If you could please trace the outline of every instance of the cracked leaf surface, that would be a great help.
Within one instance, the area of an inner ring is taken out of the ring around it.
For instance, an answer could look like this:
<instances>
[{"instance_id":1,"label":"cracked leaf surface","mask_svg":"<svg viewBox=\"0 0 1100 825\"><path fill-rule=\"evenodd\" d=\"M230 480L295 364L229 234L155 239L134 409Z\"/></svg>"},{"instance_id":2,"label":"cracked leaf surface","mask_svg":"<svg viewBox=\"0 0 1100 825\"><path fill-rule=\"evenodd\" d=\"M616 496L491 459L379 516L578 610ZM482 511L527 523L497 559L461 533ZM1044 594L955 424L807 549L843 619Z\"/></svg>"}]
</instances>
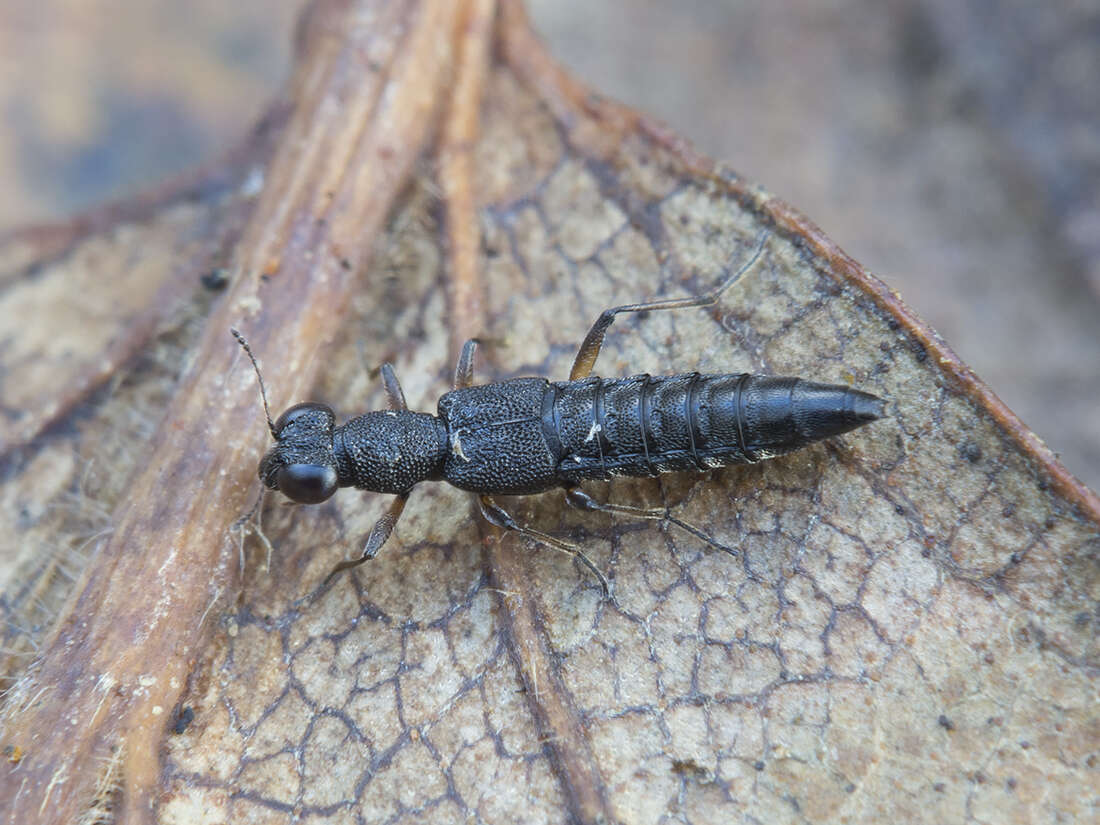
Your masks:
<instances>
[{"instance_id":1,"label":"cracked leaf surface","mask_svg":"<svg viewBox=\"0 0 1100 825\"><path fill-rule=\"evenodd\" d=\"M1100 539L1094 513L1051 483L1046 466L942 359L928 332L821 248L820 236L766 195L704 168L651 126L601 101L583 99L506 53L492 68L475 155L487 312L476 376L484 380L536 373L562 380L590 322L608 305L704 291L742 263L765 232L761 261L714 308L619 318L596 367L599 374L754 371L850 384L888 399L888 417L836 440L756 466L585 486L598 499L669 510L682 526L570 510L558 493L505 501L518 520L577 541L614 583L613 601L569 557L482 526L467 495L444 485L421 485L384 551L312 603L303 601L338 559L355 553L388 502L347 489L319 507L266 506L263 525L275 553L250 543L241 599L209 617L216 629L180 702L196 715L183 732L165 736L156 816L162 822L607 822L1034 821L1086 818L1096 805L1097 688ZM324 359L313 399L331 404L342 419L386 404L372 365L392 360L411 407L430 411L449 384L447 262L431 185L423 184L403 202ZM286 352L259 352L270 386L283 384ZM125 422L97 414L86 437L117 436ZM168 380L148 369L129 379L153 393ZM35 476L30 462L15 467L11 487ZM132 447L116 460L141 461ZM65 486L35 494L58 499Z\"/></svg>"},{"instance_id":2,"label":"cracked leaf surface","mask_svg":"<svg viewBox=\"0 0 1100 825\"><path fill-rule=\"evenodd\" d=\"M524 523L576 538L615 584L613 603L565 556L490 532L485 540L509 560L508 573L493 572L465 495L440 485L417 489L392 544L309 609L287 607L368 533L384 502L348 491L322 507L268 511L274 570L254 577L234 621L242 630L216 647L207 664L209 689L192 697L201 721L166 751L170 787L224 799L227 818L283 821L275 812L327 819L351 814L365 821L567 821L575 777L586 777L615 821L638 823L925 819L1023 821L1084 814L1093 801L1078 791L1094 777L1097 529L1048 492L1020 452L974 403L956 393L891 317L788 238L773 232L760 265L714 309L625 318L614 327L599 363L599 373L752 370L852 384L890 399L887 419L837 440L757 466L588 486L592 494L618 502L665 506L707 535L709 543L675 527L568 511L557 493L508 502ZM607 162L570 145L560 125L510 73L497 68L485 110L481 214L491 319L478 376L564 375L589 322L608 305L705 289L742 261L762 226L757 214L710 182L683 174L663 149L635 135ZM429 410L446 385L441 268L403 266L425 242L422 200L413 199L376 271L401 275L367 285L317 395L348 415L384 402L361 366L392 358L413 407ZM580 733L585 753L556 751L546 707L552 695ZM231 751L233 770L222 777L192 765L194 751ZM516 634L514 614L530 612L533 635ZM584 760L572 774L560 760Z\"/></svg>"}]
</instances>

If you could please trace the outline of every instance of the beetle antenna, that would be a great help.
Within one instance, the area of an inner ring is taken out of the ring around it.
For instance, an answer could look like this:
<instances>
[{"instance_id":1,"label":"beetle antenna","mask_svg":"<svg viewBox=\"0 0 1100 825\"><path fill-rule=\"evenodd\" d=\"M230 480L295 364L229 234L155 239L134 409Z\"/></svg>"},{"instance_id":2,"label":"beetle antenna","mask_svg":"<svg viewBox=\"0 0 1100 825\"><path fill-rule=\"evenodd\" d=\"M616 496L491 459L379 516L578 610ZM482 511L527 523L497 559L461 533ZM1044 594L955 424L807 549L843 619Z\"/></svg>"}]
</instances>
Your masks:
<instances>
[{"instance_id":1,"label":"beetle antenna","mask_svg":"<svg viewBox=\"0 0 1100 825\"><path fill-rule=\"evenodd\" d=\"M247 354L253 366L257 376L267 423L270 432L273 438L277 438L274 424L271 419L264 382L256 359L249 344L240 332L234 328L231 328L231 333Z\"/></svg>"}]
</instances>

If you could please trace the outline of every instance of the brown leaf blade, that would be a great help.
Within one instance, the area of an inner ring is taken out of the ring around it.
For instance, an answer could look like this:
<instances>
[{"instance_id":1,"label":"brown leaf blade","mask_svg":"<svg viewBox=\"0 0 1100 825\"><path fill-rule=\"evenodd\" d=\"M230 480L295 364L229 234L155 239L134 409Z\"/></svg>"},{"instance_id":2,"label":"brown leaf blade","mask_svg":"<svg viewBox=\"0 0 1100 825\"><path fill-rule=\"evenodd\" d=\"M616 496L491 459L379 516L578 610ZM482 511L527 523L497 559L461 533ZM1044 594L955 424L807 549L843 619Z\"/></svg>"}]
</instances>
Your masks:
<instances>
[{"instance_id":1,"label":"brown leaf blade","mask_svg":"<svg viewBox=\"0 0 1100 825\"><path fill-rule=\"evenodd\" d=\"M253 338L278 405L309 384L307 362L321 375L314 396L349 415L385 404L379 383L364 367L391 360L413 408L430 409L447 386L458 327L486 337L479 378L538 373L561 379L588 325L607 305L702 291L739 264L765 232L761 263L715 308L618 321L598 365L600 374L758 371L850 383L888 398L889 417L836 441L754 467L589 486L596 498L668 508L689 529L566 510L557 493L506 503L523 522L578 540L616 585L613 602L568 558L477 524L465 495L442 484L417 488L389 546L315 603L301 602L338 558L354 553L387 502L345 491L321 507L267 508L265 530L275 547L270 574L253 569L265 551L254 547L239 603L211 608L212 643L197 647L183 698L194 720L164 738L156 816L162 821L424 821L625 822L1042 820L1085 816L1098 727L1095 697L1100 538L1097 503L899 302L790 207L720 171L639 115L599 100L565 76L532 38L515 4L507 3L498 26L496 59L479 94L476 79L446 116L441 171L445 227L437 225L433 183L412 188L366 278L295 292L293 262L264 297ZM233 408L239 430L259 439L255 395L241 378L232 401L200 385L176 422L200 421L212 399ZM486 8L470 6L457 61L477 74ZM296 317L337 296L346 304L347 321L326 333ZM303 116L287 145L311 147L324 136ZM216 365L215 312L198 363ZM275 210L244 243L258 256ZM347 250L360 203L340 213ZM469 110L481 98L480 130L471 148ZM246 478L255 459L220 455ZM477 192L477 216L464 204Z\"/></svg>"},{"instance_id":2,"label":"brown leaf blade","mask_svg":"<svg viewBox=\"0 0 1100 825\"><path fill-rule=\"evenodd\" d=\"M5 711L4 737L16 768L0 777L13 821L71 821L99 804L132 821L152 815L160 744L167 729L166 712L176 704L196 655L208 636L207 616L236 585L236 553L229 527L246 508L247 486L222 467L245 468L256 461L261 434L241 440L256 421L255 407L236 390L252 382L247 363L228 341L228 329L253 316L274 293L282 310L272 308L250 331L256 345L273 352L275 334L290 343L305 332L315 349L324 339L318 335L346 302L353 270L429 136L441 82L447 71L456 16L451 3L373 9L375 22L389 37L371 38L369 29L351 29L351 36L332 37L349 23L349 11L372 12L371 5L319 4L301 33L302 61L296 83L297 109L286 129L239 250L233 286L212 315L164 419L113 518L114 526L32 667L12 689ZM230 390L225 377L236 374L237 382ZM135 599L134 582L144 589Z\"/></svg>"}]
</instances>

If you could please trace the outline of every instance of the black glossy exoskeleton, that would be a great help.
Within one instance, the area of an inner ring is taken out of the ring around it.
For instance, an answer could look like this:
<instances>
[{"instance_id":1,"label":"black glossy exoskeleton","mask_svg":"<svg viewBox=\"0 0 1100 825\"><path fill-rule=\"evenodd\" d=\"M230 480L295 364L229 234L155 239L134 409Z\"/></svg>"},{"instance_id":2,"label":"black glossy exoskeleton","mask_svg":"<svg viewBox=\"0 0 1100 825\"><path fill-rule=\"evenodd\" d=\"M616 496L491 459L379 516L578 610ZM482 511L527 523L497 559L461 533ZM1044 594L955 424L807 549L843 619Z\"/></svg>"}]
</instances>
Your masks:
<instances>
[{"instance_id":1,"label":"black glossy exoskeleton","mask_svg":"<svg viewBox=\"0 0 1100 825\"><path fill-rule=\"evenodd\" d=\"M651 476L676 470L705 470L775 457L882 417L882 402L874 396L851 388L789 378L745 374L637 376L612 380L590 376L605 335L617 314L710 305L758 259L762 245L749 262L711 292L696 297L613 307L601 314L583 341L567 382L525 377L473 387L472 364L477 342L467 341L456 369L454 390L440 397L437 415L409 411L391 365L382 366L383 381L391 405L389 410L368 412L337 427L332 409L312 402L291 407L269 426L276 443L258 465L264 485L302 503L322 502L342 486L396 495L387 513L374 525L360 558L339 564L333 574L374 557L392 532L413 487L421 481L443 481L476 494L483 517L495 524L571 553L588 566L607 589L606 579L576 546L519 524L492 499L493 494L522 495L563 487L571 504L584 508L655 518L665 514L598 502L578 488L580 481L625 476ZM233 331L251 357L247 344Z\"/></svg>"}]
</instances>

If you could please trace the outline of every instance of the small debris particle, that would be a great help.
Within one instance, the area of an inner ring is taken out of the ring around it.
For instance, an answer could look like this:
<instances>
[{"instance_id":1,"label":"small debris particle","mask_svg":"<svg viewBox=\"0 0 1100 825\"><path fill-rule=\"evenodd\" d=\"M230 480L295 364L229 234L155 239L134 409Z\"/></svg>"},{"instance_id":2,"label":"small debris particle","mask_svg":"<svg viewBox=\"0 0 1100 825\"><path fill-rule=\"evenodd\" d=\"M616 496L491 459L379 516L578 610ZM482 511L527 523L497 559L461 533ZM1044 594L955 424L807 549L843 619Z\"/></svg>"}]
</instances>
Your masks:
<instances>
[{"instance_id":1,"label":"small debris particle","mask_svg":"<svg viewBox=\"0 0 1100 825\"><path fill-rule=\"evenodd\" d=\"M179 712L173 725L172 730L174 734L181 734L185 732L195 717L194 710L189 706L185 706Z\"/></svg>"},{"instance_id":2,"label":"small debris particle","mask_svg":"<svg viewBox=\"0 0 1100 825\"><path fill-rule=\"evenodd\" d=\"M682 760L673 758L671 766L672 772L683 776L692 777L702 780L708 778L708 772L703 766L691 759Z\"/></svg>"},{"instance_id":3,"label":"small debris particle","mask_svg":"<svg viewBox=\"0 0 1100 825\"><path fill-rule=\"evenodd\" d=\"M452 453L457 457L464 461L469 461L468 457L465 455L460 438L460 433L456 430L452 436L451 441Z\"/></svg>"},{"instance_id":4,"label":"small debris particle","mask_svg":"<svg viewBox=\"0 0 1100 825\"><path fill-rule=\"evenodd\" d=\"M973 442L967 442L959 446L959 454L968 461L973 464L978 463L982 457L982 451L980 446Z\"/></svg>"},{"instance_id":5,"label":"small debris particle","mask_svg":"<svg viewBox=\"0 0 1100 825\"><path fill-rule=\"evenodd\" d=\"M210 270L203 274L200 278L201 285L210 291L217 292L221 291L229 284L229 273L227 268L223 267L218 267Z\"/></svg>"}]
</instances>

